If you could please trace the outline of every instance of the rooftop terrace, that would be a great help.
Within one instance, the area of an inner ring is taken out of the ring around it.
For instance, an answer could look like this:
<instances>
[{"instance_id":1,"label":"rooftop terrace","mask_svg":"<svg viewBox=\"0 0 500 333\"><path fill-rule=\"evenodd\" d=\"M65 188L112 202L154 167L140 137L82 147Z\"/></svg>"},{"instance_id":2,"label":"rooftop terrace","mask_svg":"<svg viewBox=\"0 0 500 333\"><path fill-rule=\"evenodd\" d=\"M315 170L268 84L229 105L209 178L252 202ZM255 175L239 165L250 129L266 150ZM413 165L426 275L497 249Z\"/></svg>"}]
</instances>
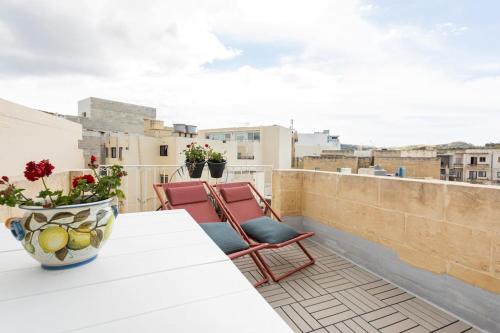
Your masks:
<instances>
[{"instance_id":1,"label":"rooftop terrace","mask_svg":"<svg viewBox=\"0 0 500 333\"><path fill-rule=\"evenodd\" d=\"M305 244L317 260L315 264L277 283L269 283L257 289L296 332L473 332L481 329L490 332L500 332L500 187L433 181L357 175L294 169L290 170L273 170L272 175L272 206L287 223L300 230L315 231L316 236ZM293 247L265 253L265 257L274 268L285 271L305 259ZM155 173L143 173L141 177L153 177L147 183L131 178L131 183L140 183L139 192L130 196L142 204L131 204L132 209L154 210L158 204L144 189L151 187ZM259 275L249 260L239 259L236 264L252 283ZM55 174L51 181L61 185L69 186L70 177L74 172ZM13 215L16 211L2 210L0 217ZM259 177L267 182L270 175Z\"/></svg>"},{"instance_id":2,"label":"rooftop terrace","mask_svg":"<svg viewBox=\"0 0 500 333\"><path fill-rule=\"evenodd\" d=\"M328 249L310 241L304 241L306 247L316 259L316 263L278 283L269 283L258 288L261 294L289 325L296 332L336 332L366 332L370 333L379 332L449 332L478 332L475 328L419 298L356 265ZM293 266L299 266L305 262L303 255L299 250L293 248L276 251L264 250L264 255L268 261L272 263L277 271L287 271ZM252 283L261 278L251 259L239 258L236 263L239 268Z\"/></svg>"}]
</instances>

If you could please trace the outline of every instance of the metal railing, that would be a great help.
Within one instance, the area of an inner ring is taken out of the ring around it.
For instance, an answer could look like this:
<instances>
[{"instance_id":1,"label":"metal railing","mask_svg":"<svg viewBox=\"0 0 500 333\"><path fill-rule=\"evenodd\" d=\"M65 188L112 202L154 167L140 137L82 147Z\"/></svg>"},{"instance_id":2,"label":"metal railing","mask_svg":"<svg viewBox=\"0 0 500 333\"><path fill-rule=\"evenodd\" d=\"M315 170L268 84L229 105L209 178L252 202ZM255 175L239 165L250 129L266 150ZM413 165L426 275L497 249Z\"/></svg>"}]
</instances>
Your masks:
<instances>
[{"instance_id":1,"label":"metal railing","mask_svg":"<svg viewBox=\"0 0 500 333\"><path fill-rule=\"evenodd\" d=\"M122 212L129 212L150 211L158 209L161 204L155 194L153 188L153 184L194 180L189 177L188 169L182 165L123 165L124 169L129 175L123 179L121 188L125 194L126 199L122 201L121 208ZM239 181L249 181L267 198L271 198L272 184L272 165L227 165L221 179L215 179L211 177L207 166L205 166L201 179L206 181L210 184L225 183ZM99 167L99 172L105 174L109 165L103 165ZM82 169L71 171L78 173L85 173L91 170Z\"/></svg>"}]
</instances>

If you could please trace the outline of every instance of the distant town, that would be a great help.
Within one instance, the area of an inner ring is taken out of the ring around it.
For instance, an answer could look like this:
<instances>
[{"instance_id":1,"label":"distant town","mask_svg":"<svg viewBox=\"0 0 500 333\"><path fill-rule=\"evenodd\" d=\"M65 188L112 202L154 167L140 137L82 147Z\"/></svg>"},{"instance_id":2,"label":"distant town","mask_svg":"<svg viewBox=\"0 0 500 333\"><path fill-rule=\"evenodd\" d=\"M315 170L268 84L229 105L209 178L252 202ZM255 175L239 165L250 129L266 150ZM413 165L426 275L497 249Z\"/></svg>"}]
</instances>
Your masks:
<instances>
[{"instance_id":1,"label":"distant town","mask_svg":"<svg viewBox=\"0 0 500 333\"><path fill-rule=\"evenodd\" d=\"M95 155L101 165L121 164L128 165L174 166L184 164L182 152L187 145L194 141L200 144L207 144L224 153L229 166L267 166L277 169L297 168L346 173L392 176L421 179L434 179L492 185L500 185L500 143L489 143L481 147L462 142L457 142L432 146L415 146L384 148L361 146L341 143L340 137L329 129L312 133L301 133L290 127L275 125L206 129L198 129L196 125L175 123L169 126L157 118L156 108L91 97L78 102L78 115L64 115L24 108L33 114L25 119L32 119L42 113L58 120L62 118L82 126L67 126L67 130L75 131L74 155L84 154L78 167L85 168L85 163L91 155ZM1 105L3 110L21 106L3 100ZM168 181L172 171L159 174L160 181Z\"/></svg>"}]
</instances>

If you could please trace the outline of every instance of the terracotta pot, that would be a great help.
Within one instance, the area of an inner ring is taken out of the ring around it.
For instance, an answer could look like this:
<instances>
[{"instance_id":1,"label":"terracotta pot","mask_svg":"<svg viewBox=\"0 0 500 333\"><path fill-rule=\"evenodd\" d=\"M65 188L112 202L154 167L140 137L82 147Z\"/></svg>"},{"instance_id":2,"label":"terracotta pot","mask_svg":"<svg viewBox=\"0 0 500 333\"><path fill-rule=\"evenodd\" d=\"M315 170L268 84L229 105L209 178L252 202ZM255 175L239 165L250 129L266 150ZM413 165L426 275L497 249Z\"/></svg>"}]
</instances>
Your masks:
<instances>
[{"instance_id":1,"label":"terracotta pot","mask_svg":"<svg viewBox=\"0 0 500 333\"><path fill-rule=\"evenodd\" d=\"M86 263L96 258L97 254L111 234L113 223L118 213L118 208L113 203L113 198L102 201L64 206L47 209L37 206L19 206L25 213L22 218L11 218L4 223L11 231L14 237L21 242L25 250L45 268L50 269L59 269L72 267Z\"/></svg>"}]
</instances>

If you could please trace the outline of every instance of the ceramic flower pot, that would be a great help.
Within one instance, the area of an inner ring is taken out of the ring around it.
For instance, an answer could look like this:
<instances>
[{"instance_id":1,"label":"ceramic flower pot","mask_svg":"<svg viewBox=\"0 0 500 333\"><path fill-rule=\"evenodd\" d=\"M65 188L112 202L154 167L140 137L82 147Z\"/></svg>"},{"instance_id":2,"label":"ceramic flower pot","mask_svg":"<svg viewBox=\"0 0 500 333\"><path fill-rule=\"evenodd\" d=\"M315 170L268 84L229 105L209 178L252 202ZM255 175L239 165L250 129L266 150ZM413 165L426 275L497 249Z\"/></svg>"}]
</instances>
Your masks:
<instances>
[{"instance_id":1,"label":"ceramic flower pot","mask_svg":"<svg viewBox=\"0 0 500 333\"><path fill-rule=\"evenodd\" d=\"M207 162L211 177L214 178L221 178L223 174L226 165L226 161L222 162L213 162L209 161Z\"/></svg>"},{"instance_id":2,"label":"ceramic flower pot","mask_svg":"<svg viewBox=\"0 0 500 333\"><path fill-rule=\"evenodd\" d=\"M59 269L72 267L86 263L96 258L97 254L111 234L113 223L118 213L117 206L113 204L113 198L101 201L89 203L71 205L48 209L37 206L19 206L26 212L22 218L11 218L5 223L17 240L21 241L24 248L32 257L41 263L43 268L52 269Z\"/></svg>"},{"instance_id":3,"label":"ceramic flower pot","mask_svg":"<svg viewBox=\"0 0 500 333\"><path fill-rule=\"evenodd\" d=\"M201 178L202 174L205 164L205 162L190 162L186 161L186 166L188 170L190 178Z\"/></svg>"}]
</instances>

